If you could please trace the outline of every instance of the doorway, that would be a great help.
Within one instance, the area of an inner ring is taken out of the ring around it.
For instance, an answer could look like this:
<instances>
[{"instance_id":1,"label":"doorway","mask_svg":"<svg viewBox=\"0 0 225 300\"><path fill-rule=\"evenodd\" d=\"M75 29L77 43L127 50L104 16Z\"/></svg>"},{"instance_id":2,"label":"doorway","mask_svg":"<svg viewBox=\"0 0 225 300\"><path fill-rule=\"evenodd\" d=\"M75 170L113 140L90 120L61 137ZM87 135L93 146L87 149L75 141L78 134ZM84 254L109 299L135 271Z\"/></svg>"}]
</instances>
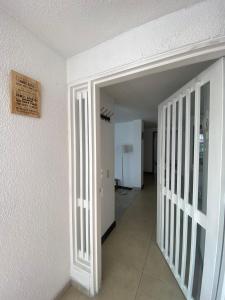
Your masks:
<instances>
[{"instance_id":1,"label":"doorway","mask_svg":"<svg viewBox=\"0 0 225 300\"><path fill-rule=\"evenodd\" d=\"M84 276L86 280L88 288L90 288L91 294L95 294L97 290L98 291L101 284L101 248L99 236L100 221L99 216L100 215L99 204L96 202L99 198L99 192L101 189L100 176L89 176L90 188L90 202L88 205L84 205L83 208L90 206L90 213L94 215L90 219L90 237L91 241L90 246L90 257L88 257L86 266L87 271ZM89 128L90 129L89 152L91 154L90 158L90 162L92 166L91 174L100 174L100 154L98 146L99 136L99 131L100 125L98 121L98 114L100 110L99 105L99 93L101 85L101 79L100 82L96 81L92 89L86 86L85 88L88 88L88 92L92 94L93 98L93 102L88 101L89 109L89 115L91 118L91 124ZM161 224L160 209L157 209L157 228L161 228ZM157 241L159 245L161 240L160 234L160 230L157 230ZM158 185L158 203L160 206L160 201L159 196L161 191ZM158 162L158 170L157 174L158 178L158 183L160 179L159 172L160 165ZM161 138L161 130L159 131L158 140L162 139ZM222 212L218 219L222 220L223 216ZM219 263L220 256L218 255L216 259L217 259ZM220 248L218 244L218 251L221 251L221 246ZM158 147L158 155L160 152L160 147ZM106 81L104 81L104 85L106 85ZM111 84L109 80L107 84ZM214 282L216 286L216 278ZM213 287L214 291L217 289ZM81 223L80 226L84 226ZM222 229L220 233L222 235Z\"/></svg>"},{"instance_id":2,"label":"doorway","mask_svg":"<svg viewBox=\"0 0 225 300\"><path fill-rule=\"evenodd\" d=\"M140 102L144 100L137 87L144 78L106 88L100 89L101 133L101 172L102 176L101 217L104 241L101 248L102 252L102 284L99 294L95 299L127 299L132 300L153 297L163 299L168 296L174 300L185 300L180 289L161 254L156 242L156 227L157 187L155 178L153 174L153 137L157 124L153 122L151 108L140 120L140 105L135 109L129 101L123 97L123 93L119 96L121 90L128 88L127 84L132 85L139 96ZM111 196L114 178L116 179L117 185L115 193L115 215L112 206L113 200ZM146 93L150 93L149 85L154 79L150 76L145 78ZM143 157L148 158L143 164L150 172L145 174L142 182L143 169L142 164ZM115 220L117 226L108 234ZM157 122L157 105L156 103L154 117ZM126 101L127 105L121 107L122 101ZM111 142L114 134L114 147ZM113 164L116 168L113 177ZM115 157L115 164L111 163ZM105 239L105 232L108 237ZM146 142L147 147L143 147ZM143 153L144 149L148 153ZM112 131L114 126L114 133Z\"/></svg>"},{"instance_id":3,"label":"doorway","mask_svg":"<svg viewBox=\"0 0 225 300\"><path fill-rule=\"evenodd\" d=\"M161 153L159 165L159 173L161 177L162 185L159 204L161 220L157 230L161 229L159 246L182 290L187 299L204 299L205 295L213 295L213 288L203 282L210 277L207 273L207 262L206 253L211 248L209 244L207 251L207 222L206 204L207 200L214 205L211 218L215 218L215 213L219 216L219 200L216 204L209 200L208 179L215 188L212 178L209 180L208 175L220 172L220 165L212 166L218 170L208 170L208 161L210 165L209 151L208 147L210 130L219 131L222 120L222 114L218 123L218 116L222 109L222 69L223 59L214 64L175 93L171 97L160 104L159 109L159 133L160 137L159 144L159 153ZM210 98L217 99L218 110L213 117L211 110L215 112L214 103L210 105ZM218 246L218 235L213 242L215 246L214 251L215 257L219 257ZM211 284L218 275L218 266L214 265L209 268L216 270L210 280ZM215 140L215 135L211 145L220 149L221 139ZM215 237L219 230L217 223L214 228L210 225ZM218 187L216 198L221 198ZM194 196L197 200L198 204L194 204ZM215 153L211 149L212 159ZM208 257L208 264L213 262ZM212 238L209 234L209 238L212 244ZM110 91L116 91L116 87Z\"/></svg>"}]
</instances>

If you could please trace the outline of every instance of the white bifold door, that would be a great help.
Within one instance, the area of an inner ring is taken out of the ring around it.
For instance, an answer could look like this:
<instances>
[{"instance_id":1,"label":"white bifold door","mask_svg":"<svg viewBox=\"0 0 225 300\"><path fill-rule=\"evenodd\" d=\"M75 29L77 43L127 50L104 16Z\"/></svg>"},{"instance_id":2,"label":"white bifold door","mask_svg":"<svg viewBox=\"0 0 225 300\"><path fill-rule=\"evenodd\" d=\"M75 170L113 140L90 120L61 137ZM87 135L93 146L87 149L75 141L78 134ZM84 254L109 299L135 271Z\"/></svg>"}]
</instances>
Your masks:
<instances>
[{"instance_id":1,"label":"white bifold door","mask_svg":"<svg viewBox=\"0 0 225 300\"><path fill-rule=\"evenodd\" d=\"M224 188L224 159L223 155L224 149L224 71L224 59L220 59L165 101L159 107L158 164L158 205L157 240L160 248L187 299L206 300L216 299L216 295L222 246L223 226L222 227L223 211L222 207Z\"/></svg>"}]
</instances>

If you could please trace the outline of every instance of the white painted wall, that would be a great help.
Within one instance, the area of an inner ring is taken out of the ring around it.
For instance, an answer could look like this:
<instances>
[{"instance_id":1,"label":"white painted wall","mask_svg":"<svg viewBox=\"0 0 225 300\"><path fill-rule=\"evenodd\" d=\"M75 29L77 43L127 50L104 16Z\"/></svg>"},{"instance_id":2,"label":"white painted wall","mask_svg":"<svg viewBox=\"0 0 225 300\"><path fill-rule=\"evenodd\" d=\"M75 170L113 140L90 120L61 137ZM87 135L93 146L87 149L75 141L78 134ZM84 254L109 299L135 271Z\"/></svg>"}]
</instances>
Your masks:
<instances>
[{"instance_id":1,"label":"white painted wall","mask_svg":"<svg viewBox=\"0 0 225 300\"><path fill-rule=\"evenodd\" d=\"M151 128L148 128L144 129L144 172L153 172L153 129Z\"/></svg>"},{"instance_id":2,"label":"white painted wall","mask_svg":"<svg viewBox=\"0 0 225 300\"><path fill-rule=\"evenodd\" d=\"M103 191L101 201L102 201L101 206L101 218L102 236L110 226L115 220L115 200L114 177L114 115L111 119L110 123L103 120L101 120L101 159L102 179L102 183ZM101 107L107 108L109 111L114 112L114 100L101 90L100 99L101 103Z\"/></svg>"},{"instance_id":3,"label":"white painted wall","mask_svg":"<svg viewBox=\"0 0 225 300\"><path fill-rule=\"evenodd\" d=\"M129 187L141 188L143 183L143 177L142 172L143 174L142 151L142 136L143 120L133 120L135 121L119 123L115 123L115 178L120 179L120 185L124 186ZM132 146L132 151L127 153L123 153L122 148L123 145L128 145ZM122 164L123 166L123 173L122 170Z\"/></svg>"},{"instance_id":4,"label":"white painted wall","mask_svg":"<svg viewBox=\"0 0 225 300\"><path fill-rule=\"evenodd\" d=\"M143 121L141 120L135 120L131 123L133 123L133 130L134 150L134 161L136 161L136 167L134 164L133 175L133 186L138 188L142 188L143 182L143 142L142 138L143 126Z\"/></svg>"},{"instance_id":5,"label":"white painted wall","mask_svg":"<svg viewBox=\"0 0 225 300\"><path fill-rule=\"evenodd\" d=\"M132 120L131 122L115 123L115 178L120 180L119 184L125 186L129 187L133 187L133 186L132 169L133 171L132 165L133 151L129 153L122 154L122 145L131 145L133 148L133 137L132 133L133 125Z\"/></svg>"},{"instance_id":6,"label":"white painted wall","mask_svg":"<svg viewBox=\"0 0 225 300\"><path fill-rule=\"evenodd\" d=\"M69 219L68 196L67 124L66 73L64 60L49 49L4 12L0 10L0 113L0 243L0 300L50 300L56 295L69 279ZM21 116L10 113L10 101L9 76L11 68L40 81L42 88L41 94L42 110L40 119Z\"/></svg>"},{"instance_id":7,"label":"white painted wall","mask_svg":"<svg viewBox=\"0 0 225 300\"><path fill-rule=\"evenodd\" d=\"M185 9L180 10L152 21L120 35L97 46L70 58L67 62L67 79L68 83L87 78L116 68L123 67L129 63L134 63L138 61L143 61L147 58L153 57L185 46L203 42L219 38L225 36L225 0L207 0Z\"/></svg>"}]
</instances>

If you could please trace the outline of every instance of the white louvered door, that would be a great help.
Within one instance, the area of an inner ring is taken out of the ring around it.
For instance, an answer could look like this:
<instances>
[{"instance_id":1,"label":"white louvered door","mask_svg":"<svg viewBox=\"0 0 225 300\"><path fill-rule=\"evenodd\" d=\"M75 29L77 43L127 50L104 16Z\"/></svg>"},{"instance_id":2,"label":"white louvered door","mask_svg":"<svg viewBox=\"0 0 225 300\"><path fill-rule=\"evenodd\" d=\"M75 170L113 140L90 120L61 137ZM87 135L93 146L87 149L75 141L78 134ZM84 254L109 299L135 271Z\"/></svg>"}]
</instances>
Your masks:
<instances>
[{"instance_id":1,"label":"white louvered door","mask_svg":"<svg viewBox=\"0 0 225 300\"><path fill-rule=\"evenodd\" d=\"M220 259L222 244L221 212L222 198L221 188L222 184L223 132L224 125L223 120L224 106L223 102L224 74L224 59L220 59L206 70L170 97L159 106L159 135L158 166L158 205L157 238L159 246L182 290L187 299L202 300L208 300L215 299L216 288L219 272Z\"/></svg>"}]
</instances>

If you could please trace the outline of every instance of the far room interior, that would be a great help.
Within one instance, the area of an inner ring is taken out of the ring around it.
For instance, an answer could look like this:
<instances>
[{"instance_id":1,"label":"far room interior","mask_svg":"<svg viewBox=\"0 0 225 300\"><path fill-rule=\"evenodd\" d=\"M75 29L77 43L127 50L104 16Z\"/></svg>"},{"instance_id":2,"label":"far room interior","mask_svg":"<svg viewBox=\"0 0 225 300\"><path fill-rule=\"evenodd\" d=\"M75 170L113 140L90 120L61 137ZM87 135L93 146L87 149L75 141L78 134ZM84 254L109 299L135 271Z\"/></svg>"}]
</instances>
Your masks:
<instances>
[{"instance_id":1,"label":"far room interior","mask_svg":"<svg viewBox=\"0 0 225 300\"><path fill-rule=\"evenodd\" d=\"M215 61L206 61L199 63L193 64L130 80L121 82L101 88L100 96L101 132L101 179L102 183L101 206L102 248L102 259L103 285L108 283L123 268L127 271L141 272L145 271L158 280L162 279L154 269L160 268L165 283L174 287L173 299L184 299L178 286L165 265L164 260L156 244L157 184L157 139L158 117L158 105L211 65ZM196 299L198 299L199 287L196 283ZM126 278L121 278L121 282L126 282Z\"/></svg>"}]
</instances>

